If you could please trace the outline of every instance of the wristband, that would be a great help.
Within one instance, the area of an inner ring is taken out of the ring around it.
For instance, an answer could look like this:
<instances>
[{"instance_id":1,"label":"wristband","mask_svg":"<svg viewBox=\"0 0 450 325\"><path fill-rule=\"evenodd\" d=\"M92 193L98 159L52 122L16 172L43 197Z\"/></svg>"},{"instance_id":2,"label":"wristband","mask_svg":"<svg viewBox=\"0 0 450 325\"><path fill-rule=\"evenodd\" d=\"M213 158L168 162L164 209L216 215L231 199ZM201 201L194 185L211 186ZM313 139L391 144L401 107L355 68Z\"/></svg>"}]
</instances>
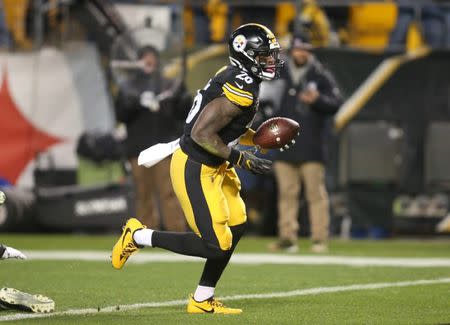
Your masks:
<instances>
[{"instance_id":1,"label":"wristband","mask_svg":"<svg viewBox=\"0 0 450 325\"><path fill-rule=\"evenodd\" d=\"M241 161L242 155L242 154L240 151L232 148L230 154L228 158L228 161L234 165L238 165L238 167Z\"/></svg>"}]
</instances>

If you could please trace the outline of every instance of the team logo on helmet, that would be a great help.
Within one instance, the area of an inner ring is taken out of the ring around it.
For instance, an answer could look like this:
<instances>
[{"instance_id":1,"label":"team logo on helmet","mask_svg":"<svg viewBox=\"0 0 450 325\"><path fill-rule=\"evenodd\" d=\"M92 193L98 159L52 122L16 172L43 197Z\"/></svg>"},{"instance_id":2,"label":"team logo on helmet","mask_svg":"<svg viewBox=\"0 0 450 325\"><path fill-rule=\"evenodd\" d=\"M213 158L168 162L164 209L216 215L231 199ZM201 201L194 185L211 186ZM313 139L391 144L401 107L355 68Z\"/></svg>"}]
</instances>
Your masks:
<instances>
[{"instance_id":1,"label":"team logo on helmet","mask_svg":"<svg viewBox=\"0 0 450 325\"><path fill-rule=\"evenodd\" d=\"M233 47L236 52L243 52L246 46L247 42L247 41L246 37L244 35L240 34L235 37L233 41Z\"/></svg>"},{"instance_id":2,"label":"team logo on helmet","mask_svg":"<svg viewBox=\"0 0 450 325\"><path fill-rule=\"evenodd\" d=\"M271 37L270 39L269 37L269 45L270 49L279 49L280 47L280 45L275 37Z\"/></svg>"}]
</instances>

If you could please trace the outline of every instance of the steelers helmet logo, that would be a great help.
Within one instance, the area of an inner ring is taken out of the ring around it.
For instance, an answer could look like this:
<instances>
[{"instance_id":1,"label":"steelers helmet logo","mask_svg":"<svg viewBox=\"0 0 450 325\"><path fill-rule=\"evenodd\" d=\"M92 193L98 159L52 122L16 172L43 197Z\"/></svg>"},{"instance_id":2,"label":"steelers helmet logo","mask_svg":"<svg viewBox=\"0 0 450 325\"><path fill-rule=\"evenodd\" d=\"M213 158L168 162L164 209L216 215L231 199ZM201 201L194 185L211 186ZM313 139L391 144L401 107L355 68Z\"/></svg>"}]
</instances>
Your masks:
<instances>
[{"instance_id":1,"label":"steelers helmet logo","mask_svg":"<svg viewBox=\"0 0 450 325\"><path fill-rule=\"evenodd\" d=\"M269 37L269 45L270 49L279 49L280 47L280 46L276 38L275 37L271 37L270 39Z\"/></svg>"},{"instance_id":2,"label":"steelers helmet logo","mask_svg":"<svg viewBox=\"0 0 450 325\"><path fill-rule=\"evenodd\" d=\"M240 34L235 37L233 41L233 47L235 51L239 52L243 52L246 46L247 42L246 38L244 35Z\"/></svg>"}]
</instances>

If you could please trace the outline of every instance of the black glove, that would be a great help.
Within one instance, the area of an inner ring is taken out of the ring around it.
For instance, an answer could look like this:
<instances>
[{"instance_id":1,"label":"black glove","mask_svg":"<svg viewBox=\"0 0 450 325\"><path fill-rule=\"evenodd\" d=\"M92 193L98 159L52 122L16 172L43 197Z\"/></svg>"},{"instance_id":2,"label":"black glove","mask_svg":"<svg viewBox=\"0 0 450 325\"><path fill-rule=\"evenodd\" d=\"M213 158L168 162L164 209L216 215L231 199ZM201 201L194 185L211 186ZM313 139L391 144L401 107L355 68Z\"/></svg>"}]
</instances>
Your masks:
<instances>
[{"instance_id":1,"label":"black glove","mask_svg":"<svg viewBox=\"0 0 450 325\"><path fill-rule=\"evenodd\" d=\"M266 174L271 172L272 166L272 161L264 159L259 158L255 156L249 152L245 151L241 151L234 149L232 149L228 160L234 165L247 170L255 174Z\"/></svg>"}]
</instances>

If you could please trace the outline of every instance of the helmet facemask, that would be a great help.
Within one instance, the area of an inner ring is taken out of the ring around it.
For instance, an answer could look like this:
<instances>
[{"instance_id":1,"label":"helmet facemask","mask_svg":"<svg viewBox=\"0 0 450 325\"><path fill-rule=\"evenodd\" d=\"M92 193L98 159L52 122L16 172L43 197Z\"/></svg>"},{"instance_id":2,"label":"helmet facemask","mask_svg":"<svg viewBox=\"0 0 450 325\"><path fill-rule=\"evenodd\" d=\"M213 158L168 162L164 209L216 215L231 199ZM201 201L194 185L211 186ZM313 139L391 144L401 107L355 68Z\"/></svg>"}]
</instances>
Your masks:
<instances>
[{"instance_id":1,"label":"helmet facemask","mask_svg":"<svg viewBox=\"0 0 450 325\"><path fill-rule=\"evenodd\" d=\"M280 52L279 48L271 50L257 53L254 59L255 64L251 69L254 74L258 77L263 80L272 80L278 78L280 74L280 68L284 65L284 61L280 59Z\"/></svg>"},{"instance_id":2,"label":"helmet facemask","mask_svg":"<svg viewBox=\"0 0 450 325\"><path fill-rule=\"evenodd\" d=\"M245 69L260 80L271 80L279 77L280 70L284 62L279 58L280 46L272 32L267 27L257 24L251 23L239 27L232 35L229 42L230 59L231 63Z\"/></svg>"}]
</instances>

